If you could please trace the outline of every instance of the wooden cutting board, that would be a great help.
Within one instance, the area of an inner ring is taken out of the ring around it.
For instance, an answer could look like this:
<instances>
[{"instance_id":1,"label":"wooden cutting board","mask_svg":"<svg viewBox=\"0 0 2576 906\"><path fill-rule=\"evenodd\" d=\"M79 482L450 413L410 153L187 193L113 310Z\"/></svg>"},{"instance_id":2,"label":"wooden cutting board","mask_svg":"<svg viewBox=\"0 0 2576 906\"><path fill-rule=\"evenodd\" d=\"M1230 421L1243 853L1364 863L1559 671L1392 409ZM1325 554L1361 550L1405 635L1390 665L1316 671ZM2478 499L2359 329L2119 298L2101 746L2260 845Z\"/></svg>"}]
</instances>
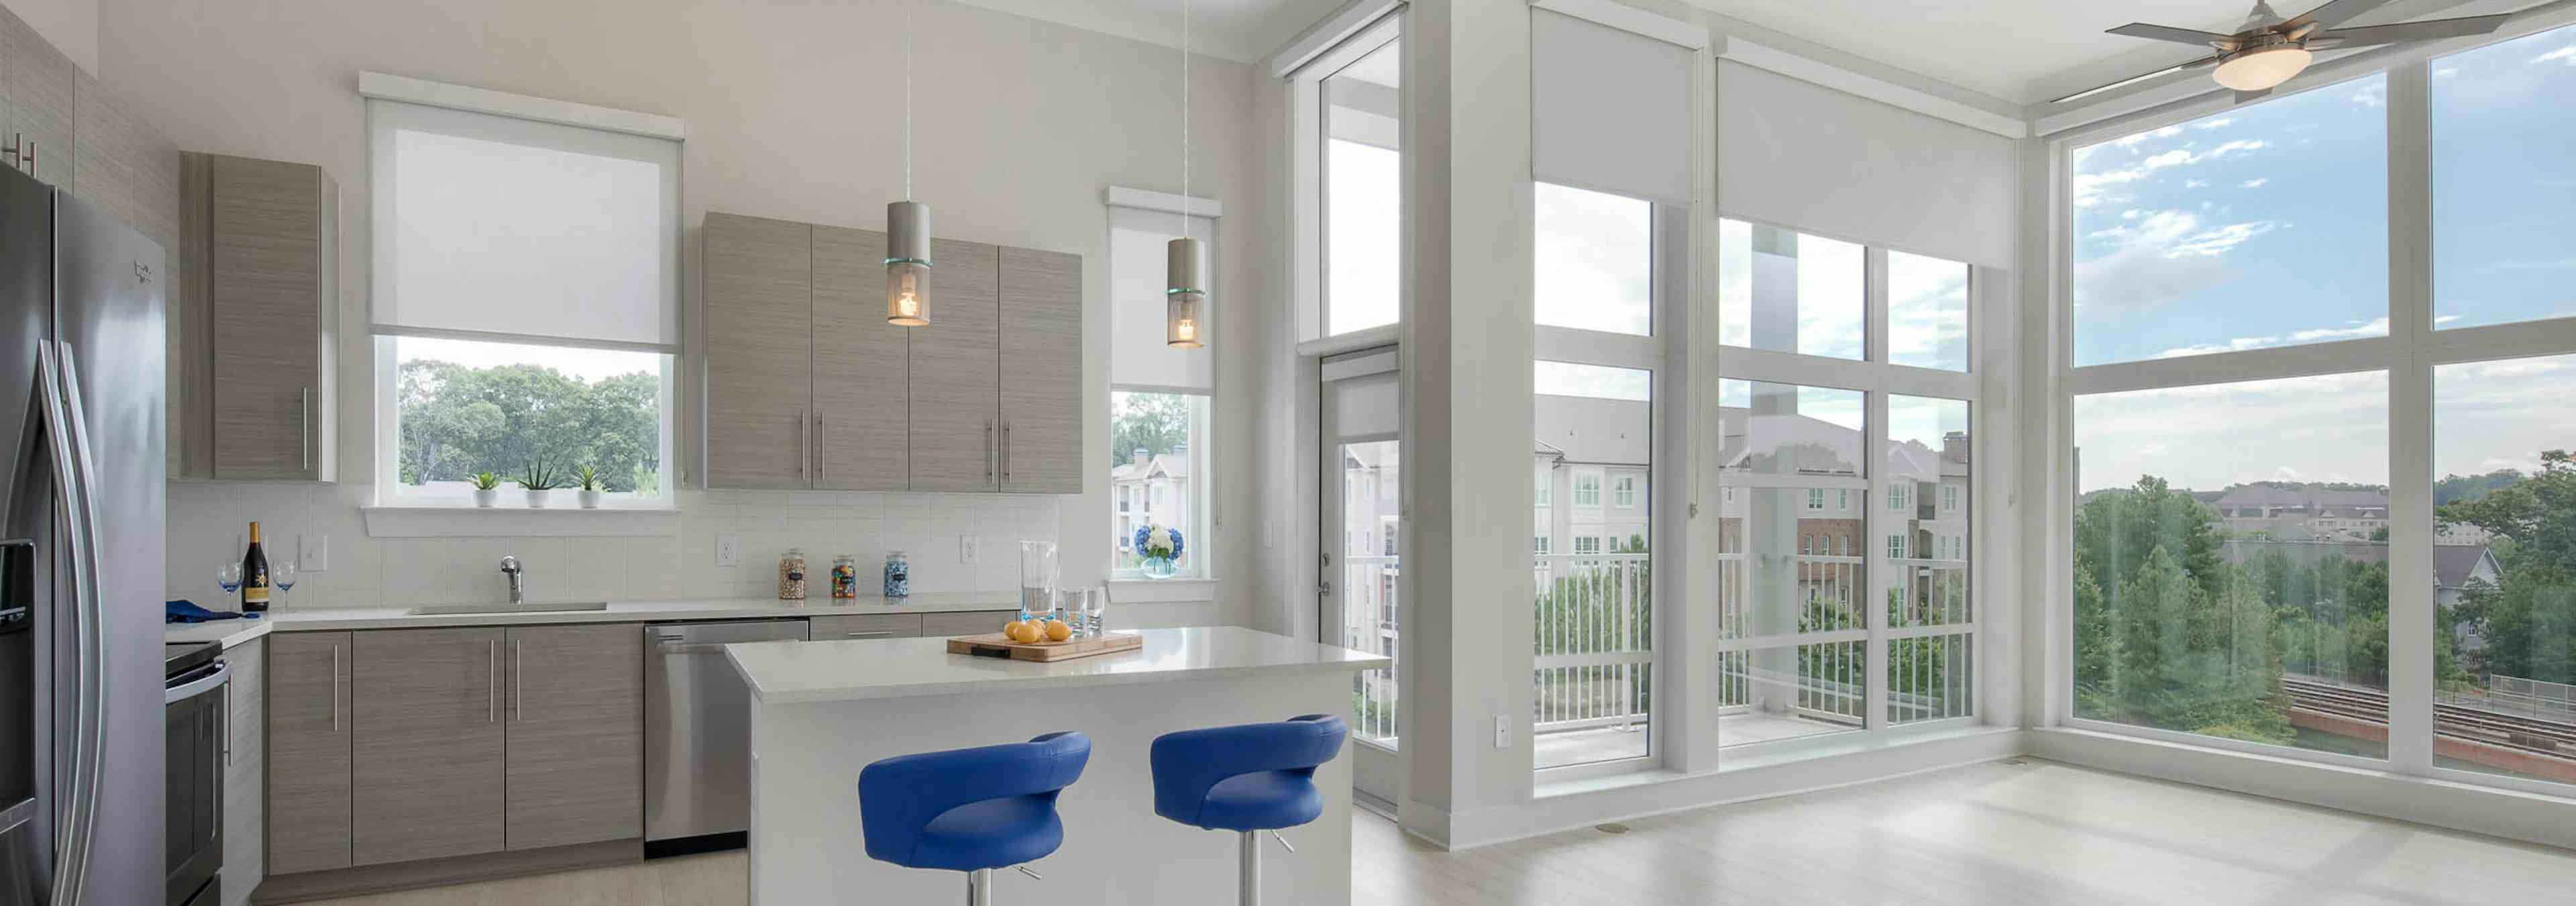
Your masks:
<instances>
[{"instance_id":1,"label":"wooden cutting board","mask_svg":"<svg viewBox=\"0 0 2576 906\"><path fill-rule=\"evenodd\" d=\"M1021 643L1011 640L1001 633L991 633L952 637L947 640L947 651L952 654L1041 662L1059 661L1136 650L1142 647L1142 636L1127 632L1112 632L1101 638L1070 639L1062 642Z\"/></svg>"}]
</instances>

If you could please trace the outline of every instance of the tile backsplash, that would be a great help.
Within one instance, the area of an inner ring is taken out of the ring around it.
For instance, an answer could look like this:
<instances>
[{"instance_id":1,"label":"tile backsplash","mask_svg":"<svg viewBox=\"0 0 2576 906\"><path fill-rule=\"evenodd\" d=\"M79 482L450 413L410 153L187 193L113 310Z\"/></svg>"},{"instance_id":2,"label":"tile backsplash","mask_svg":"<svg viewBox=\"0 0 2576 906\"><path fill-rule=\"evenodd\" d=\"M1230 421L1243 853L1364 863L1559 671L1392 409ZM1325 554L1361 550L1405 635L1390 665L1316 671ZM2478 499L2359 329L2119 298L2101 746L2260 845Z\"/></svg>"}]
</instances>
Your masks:
<instances>
[{"instance_id":1,"label":"tile backsplash","mask_svg":"<svg viewBox=\"0 0 2576 906\"><path fill-rule=\"evenodd\" d=\"M777 559L788 547L801 547L815 576L824 575L835 556L849 554L859 561L863 589L872 590L888 550L907 552L914 592L1009 591L1017 586L1017 540L1055 540L1059 531L1058 498L822 492L683 491L678 536L621 538L504 537L369 538L360 506L373 497L371 486L173 482L169 486L167 593L223 611L234 603L213 581L217 564L240 559L249 521L260 521L270 561L296 559L307 537L327 537L327 571L306 572L277 608L461 603L503 600L507 586L496 565L503 555L517 555L526 566L526 595L533 600L644 600L773 596ZM716 567L716 536L729 534L740 539L739 565ZM977 537L978 564L960 564L959 536ZM810 594L825 596L827 584L817 579Z\"/></svg>"}]
</instances>

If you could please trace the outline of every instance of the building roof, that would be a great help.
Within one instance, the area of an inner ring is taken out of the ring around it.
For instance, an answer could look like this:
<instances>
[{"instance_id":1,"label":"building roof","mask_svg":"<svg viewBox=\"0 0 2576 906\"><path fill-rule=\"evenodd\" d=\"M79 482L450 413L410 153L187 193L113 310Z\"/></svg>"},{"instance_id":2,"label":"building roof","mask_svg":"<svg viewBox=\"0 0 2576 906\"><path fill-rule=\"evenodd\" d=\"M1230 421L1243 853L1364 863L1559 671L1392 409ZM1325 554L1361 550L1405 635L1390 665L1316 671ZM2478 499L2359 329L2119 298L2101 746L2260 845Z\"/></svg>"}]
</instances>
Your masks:
<instances>
[{"instance_id":1,"label":"building roof","mask_svg":"<svg viewBox=\"0 0 2576 906\"><path fill-rule=\"evenodd\" d=\"M1132 458L1113 467L1112 482L1144 480L1156 477L1187 478L1190 473L1190 457L1180 452L1164 454L1154 454L1144 463L1133 462Z\"/></svg>"},{"instance_id":2,"label":"building roof","mask_svg":"<svg viewBox=\"0 0 2576 906\"><path fill-rule=\"evenodd\" d=\"M2331 490L2312 487L2286 487L2268 484L2246 484L2225 489L2214 502L2221 507L2287 507L2306 506L2314 508L2334 507L2387 508L2390 501L2388 492L2381 490Z\"/></svg>"},{"instance_id":3,"label":"building roof","mask_svg":"<svg viewBox=\"0 0 2576 906\"><path fill-rule=\"evenodd\" d=\"M2490 548L2484 545L2435 545L2433 549L2437 587L2458 588L2466 586L2469 580L2483 572L2491 575L2500 570L2494 559Z\"/></svg>"},{"instance_id":4,"label":"building roof","mask_svg":"<svg viewBox=\"0 0 2576 906\"><path fill-rule=\"evenodd\" d=\"M1648 466L1651 462L1651 404L1641 401L1540 394L1534 397L1533 412L1538 455L1560 455L1564 461L1594 464Z\"/></svg>"}]
</instances>

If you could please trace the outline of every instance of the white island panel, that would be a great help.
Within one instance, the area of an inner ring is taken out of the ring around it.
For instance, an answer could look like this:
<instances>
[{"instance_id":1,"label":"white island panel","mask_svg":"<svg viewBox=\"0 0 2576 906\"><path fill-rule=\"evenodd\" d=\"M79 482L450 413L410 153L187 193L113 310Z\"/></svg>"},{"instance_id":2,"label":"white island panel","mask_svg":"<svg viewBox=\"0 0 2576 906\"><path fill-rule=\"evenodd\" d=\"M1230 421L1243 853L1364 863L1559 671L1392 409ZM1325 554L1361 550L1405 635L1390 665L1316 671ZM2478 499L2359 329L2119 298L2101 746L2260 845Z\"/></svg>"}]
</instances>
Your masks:
<instances>
[{"instance_id":1,"label":"white island panel","mask_svg":"<svg viewBox=\"0 0 2576 906\"><path fill-rule=\"evenodd\" d=\"M963 873L900 868L865 856L857 777L867 763L899 755L1019 741L1061 729L1083 731L1095 746L1083 776L1058 799L1066 837L1059 852L1032 865L1044 882L1001 871L1001 901L1073 906L1195 906L1232 900L1237 870L1236 835L1185 827L1153 813L1150 742L1161 733L1322 713L1350 716L1353 673L1386 665L1387 659L1232 627L1149 630L1143 651L1043 665L939 654L924 663L924 639L730 645L735 663L764 695L754 703L750 891L752 904L956 902L964 897ZM1295 854L1265 842L1263 896L1272 906L1346 906L1350 901L1351 758L1347 750L1315 775L1325 806L1319 820L1288 832Z\"/></svg>"}]
</instances>

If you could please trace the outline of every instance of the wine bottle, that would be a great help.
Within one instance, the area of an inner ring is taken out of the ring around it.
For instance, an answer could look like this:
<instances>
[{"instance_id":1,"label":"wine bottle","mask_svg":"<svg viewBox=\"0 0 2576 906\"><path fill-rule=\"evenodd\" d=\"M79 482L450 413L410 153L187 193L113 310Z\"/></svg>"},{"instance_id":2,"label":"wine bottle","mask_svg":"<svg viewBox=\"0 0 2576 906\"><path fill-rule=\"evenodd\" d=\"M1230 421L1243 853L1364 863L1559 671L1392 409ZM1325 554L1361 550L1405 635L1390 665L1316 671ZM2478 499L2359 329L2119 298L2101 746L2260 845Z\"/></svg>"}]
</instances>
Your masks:
<instances>
[{"instance_id":1,"label":"wine bottle","mask_svg":"<svg viewBox=\"0 0 2576 906\"><path fill-rule=\"evenodd\" d=\"M256 521L249 523L249 544L242 563L241 607L244 614L265 612L269 606L271 587L268 561L263 551L260 524Z\"/></svg>"}]
</instances>

